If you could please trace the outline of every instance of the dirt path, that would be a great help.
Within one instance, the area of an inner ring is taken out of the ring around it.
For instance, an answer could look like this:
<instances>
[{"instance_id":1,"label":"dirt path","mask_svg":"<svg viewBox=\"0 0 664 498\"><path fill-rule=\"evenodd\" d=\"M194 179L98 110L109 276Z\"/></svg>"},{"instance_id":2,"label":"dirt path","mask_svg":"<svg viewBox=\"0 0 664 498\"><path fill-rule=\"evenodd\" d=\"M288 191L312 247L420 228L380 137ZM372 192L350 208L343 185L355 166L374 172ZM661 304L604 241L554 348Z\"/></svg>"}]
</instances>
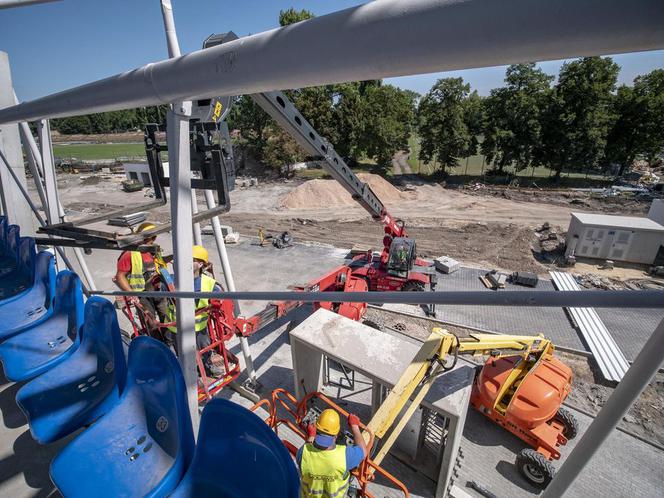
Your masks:
<instances>
[{"instance_id":1,"label":"dirt path","mask_svg":"<svg viewBox=\"0 0 664 498\"><path fill-rule=\"evenodd\" d=\"M392 160L393 168L393 172L395 176L399 175L408 174L414 174L407 160L408 156L408 153L401 151L395 154Z\"/></svg>"}]
</instances>

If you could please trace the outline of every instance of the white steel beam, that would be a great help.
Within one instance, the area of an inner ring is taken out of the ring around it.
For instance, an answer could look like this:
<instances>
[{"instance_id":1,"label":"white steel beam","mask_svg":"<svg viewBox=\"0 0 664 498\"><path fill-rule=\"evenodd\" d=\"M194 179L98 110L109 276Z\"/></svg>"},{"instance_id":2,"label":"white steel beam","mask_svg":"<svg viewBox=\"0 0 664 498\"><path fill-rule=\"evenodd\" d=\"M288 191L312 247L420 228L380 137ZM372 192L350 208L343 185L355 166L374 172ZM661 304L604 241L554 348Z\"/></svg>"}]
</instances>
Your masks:
<instances>
[{"instance_id":1,"label":"white steel beam","mask_svg":"<svg viewBox=\"0 0 664 498\"><path fill-rule=\"evenodd\" d=\"M47 216L48 225L56 224L60 222L59 200L57 189L57 181L52 146L50 131L50 121L45 119L37 122L37 129L38 133L42 167L44 172L44 179L46 194L47 205L43 207ZM56 265L62 270L62 262L56 253Z\"/></svg>"},{"instance_id":2,"label":"white steel beam","mask_svg":"<svg viewBox=\"0 0 664 498\"><path fill-rule=\"evenodd\" d=\"M176 291L194 292L192 247L193 243L192 233L190 156L189 141L189 119L191 103L187 102L173 103L173 109L169 110L167 120L167 136L169 156L169 167L173 250L175 278ZM196 348L194 298L176 298L178 357L186 383L188 404L195 436L198 432L199 418L198 407L198 379L196 359L197 347Z\"/></svg>"},{"instance_id":3,"label":"white steel beam","mask_svg":"<svg viewBox=\"0 0 664 498\"><path fill-rule=\"evenodd\" d=\"M181 53L175 27L172 4L170 0L160 0L161 8L167 44L169 58L180 57ZM195 245L202 245L202 239L200 223L193 223L193 237ZM198 209L196 193L195 189L192 189L191 203L192 215L198 214Z\"/></svg>"},{"instance_id":4,"label":"white steel beam","mask_svg":"<svg viewBox=\"0 0 664 498\"><path fill-rule=\"evenodd\" d=\"M0 9L4 9L18 7L27 6L37 4L54 2L60 0L0 0Z\"/></svg>"},{"instance_id":5,"label":"white steel beam","mask_svg":"<svg viewBox=\"0 0 664 498\"><path fill-rule=\"evenodd\" d=\"M196 98L247 94L349 81L500 65L521 62L640 51L664 48L664 3L660 0L465 0L376 0L359 6L236 40L170 60L162 61L0 111L0 123L36 120L45 117L59 117L152 105Z\"/></svg>"}]
</instances>

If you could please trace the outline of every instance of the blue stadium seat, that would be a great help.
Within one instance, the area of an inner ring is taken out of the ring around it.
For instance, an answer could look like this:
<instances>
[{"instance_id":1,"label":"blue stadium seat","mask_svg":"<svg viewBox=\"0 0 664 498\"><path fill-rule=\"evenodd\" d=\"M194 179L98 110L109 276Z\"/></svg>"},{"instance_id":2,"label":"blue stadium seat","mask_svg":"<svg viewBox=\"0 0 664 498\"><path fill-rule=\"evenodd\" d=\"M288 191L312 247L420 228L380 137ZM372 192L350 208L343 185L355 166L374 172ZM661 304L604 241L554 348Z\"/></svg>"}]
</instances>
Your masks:
<instances>
[{"instance_id":1,"label":"blue stadium seat","mask_svg":"<svg viewBox=\"0 0 664 498\"><path fill-rule=\"evenodd\" d=\"M13 270L17 264L18 248L20 236L20 227L17 225L11 225L7 227L6 237L3 244L0 248L0 272L5 272Z\"/></svg>"},{"instance_id":2,"label":"blue stadium seat","mask_svg":"<svg viewBox=\"0 0 664 498\"><path fill-rule=\"evenodd\" d=\"M115 310L111 302L99 297L92 297L85 303L84 322L81 332L81 344L73 354L56 366L21 387L16 396L16 401L28 420L33 438L41 444L46 444L68 435L82 427L90 424L115 406L123 389L126 375L126 366L122 340Z\"/></svg>"},{"instance_id":3,"label":"blue stadium seat","mask_svg":"<svg viewBox=\"0 0 664 498\"><path fill-rule=\"evenodd\" d=\"M33 283L29 288L11 297L0 300L0 341L17 334L26 328L40 323L48 318L53 312L53 304L56 280L55 263L53 255L45 251L37 254L34 260Z\"/></svg>"},{"instance_id":4,"label":"blue stadium seat","mask_svg":"<svg viewBox=\"0 0 664 498\"><path fill-rule=\"evenodd\" d=\"M6 376L9 380L17 382L33 378L43 373L69 357L76 349L80 343L79 331L83 323L83 297L80 279L75 273L68 271L62 271L57 276L53 312L47 319L22 330L18 333L0 344L0 356ZM12 307L17 306L14 302Z\"/></svg>"},{"instance_id":5,"label":"blue stadium seat","mask_svg":"<svg viewBox=\"0 0 664 498\"><path fill-rule=\"evenodd\" d=\"M170 497L175 498L203 498L212 497L235 498L296 498L299 494L299 476L293 460L288 451L275 433L256 415L242 406L224 399L217 398L210 401L204 409L201 420L198 440L193 461L183 480Z\"/></svg>"},{"instance_id":6,"label":"blue stadium seat","mask_svg":"<svg viewBox=\"0 0 664 498\"><path fill-rule=\"evenodd\" d=\"M6 243L8 226L9 226L8 220L6 216L0 214L0 255L4 254L5 247Z\"/></svg>"},{"instance_id":7,"label":"blue stadium seat","mask_svg":"<svg viewBox=\"0 0 664 498\"><path fill-rule=\"evenodd\" d=\"M18 295L29 288L33 283L35 271L35 259L36 255L35 246L35 240L30 237L21 237L19 243L17 253L17 262L13 268L5 268L5 270L0 272L0 305L4 300Z\"/></svg>"},{"instance_id":8,"label":"blue stadium seat","mask_svg":"<svg viewBox=\"0 0 664 498\"><path fill-rule=\"evenodd\" d=\"M194 449L194 441L182 373L175 357L165 345L147 336L142 336L133 340L129 348L127 382L118 405L66 446L53 461L51 467L51 478L61 493L68 498L109 497L160 497L168 495L178 484L191 461Z\"/></svg>"}]
</instances>

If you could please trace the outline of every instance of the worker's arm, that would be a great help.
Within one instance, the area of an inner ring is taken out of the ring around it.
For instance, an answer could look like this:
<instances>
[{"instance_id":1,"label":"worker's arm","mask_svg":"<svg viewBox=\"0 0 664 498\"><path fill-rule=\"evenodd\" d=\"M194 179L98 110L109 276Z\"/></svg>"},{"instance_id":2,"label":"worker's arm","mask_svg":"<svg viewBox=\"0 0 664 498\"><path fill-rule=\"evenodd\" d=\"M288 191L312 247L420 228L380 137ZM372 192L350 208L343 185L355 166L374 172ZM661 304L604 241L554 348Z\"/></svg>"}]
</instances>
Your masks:
<instances>
[{"instance_id":1,"label":"worker's arm","mask_svg":"<svg viewBox=\"0 0 664 498\"><path fill-rule=\"evenodd\" d=\"M127 278L128 272L117 270L114 281L121 290L130 292L132 290L130 286Z\"/></svg>"},{"instance_id":2,"label":"worker's arm","mask_svg":"<svg viewBox=\"0 0 664 498\"><path fill-rule=\"evenodd\" d=\"M366 444L361 432L359 425L359 418L353 414L349 414L348 419L348 423L350 427L354 437L354 441L355 445L361 449L363 453L363 458L366 458L367 454L368 454Z\"/></svg>"}]
</instances>

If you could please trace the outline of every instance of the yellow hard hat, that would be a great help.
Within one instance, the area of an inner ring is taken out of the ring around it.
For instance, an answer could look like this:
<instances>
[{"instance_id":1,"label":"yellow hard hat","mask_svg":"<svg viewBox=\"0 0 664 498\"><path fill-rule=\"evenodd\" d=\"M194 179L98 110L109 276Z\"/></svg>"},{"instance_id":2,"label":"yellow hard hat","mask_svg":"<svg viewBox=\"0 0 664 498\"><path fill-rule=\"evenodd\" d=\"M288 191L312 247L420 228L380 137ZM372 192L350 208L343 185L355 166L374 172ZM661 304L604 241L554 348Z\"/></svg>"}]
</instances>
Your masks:
<instances>
[{"instance_id":1,"label":"yellow hard hat","mask_svg":"<svg viewBox=\"0 0 664 498\"><path fill-rule=\"evenodd\" d=\"M194 245L192 248L192 254L194 259L203 260L207 265L208 261L208 251L203 247L198 245Z\"/></svg>"},{"instance_id":2,"label":"yellow hard hat","mask_svg":"<svg viewBox=\"0 0 664 498\"><path fill-rule=\"evenodd\" d=\"M148 222L144 222L137 228L137 232L139 233L157 228L153 223Z\"/></svg>"},{"instance_id":3,"label":"yellow hard hat","mask_svg":"<svg viewBox=\"0 0 664 498\"><path fill-rule=\"evenodd\" d=\"M333 409L325 409L321 414L318 419L316 423L316 427L317 431L318 431L331 436L336 436L340 431L340 418L338 412Z\"/></svg>"}]
</instances>

